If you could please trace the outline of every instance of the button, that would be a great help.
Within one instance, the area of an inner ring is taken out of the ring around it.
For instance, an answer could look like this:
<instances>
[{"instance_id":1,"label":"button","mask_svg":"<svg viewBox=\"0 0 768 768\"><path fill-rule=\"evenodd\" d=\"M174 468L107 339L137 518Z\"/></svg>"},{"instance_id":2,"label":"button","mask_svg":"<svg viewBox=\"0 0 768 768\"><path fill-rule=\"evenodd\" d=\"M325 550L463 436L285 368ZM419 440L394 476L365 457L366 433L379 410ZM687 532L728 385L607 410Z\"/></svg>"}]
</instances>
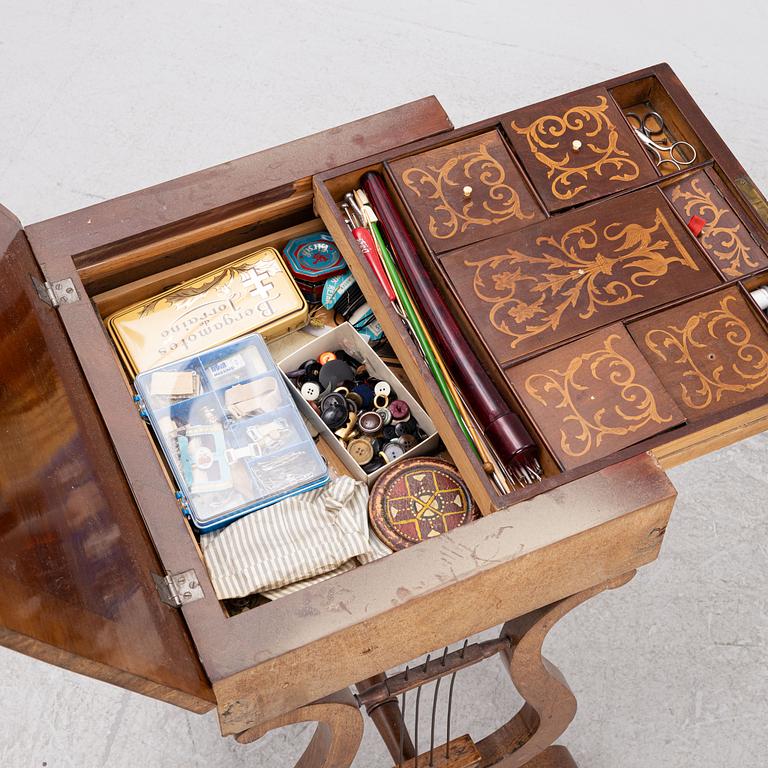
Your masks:
<instances>
[{"instance_id":1,"label":"button","mask_svg":"<svg viewBox=\"0 0 768 768\"><path fill-rule=\"evenodd\" d=\"M388 462L394 461L404 455L406 449L401 444L394 442L389 442L384 447L382 451Z\"/></svg>"},{"instance_id":2,"label":"button","mask_svg":"<svg viewBox=\"0 0 768 768\"><path fill-rule=\"evenodd\" d=\"M335 434L343 441L349 440L356 431L357 414L353 412L348 414L348 420L344 427L336 430Z\"/></svg>"},{"instance_id":3,"label":"button","mask_svg":"<svg viewBox=\"0 0 768 768\"><path fill-rule=\"evenodd\" d=\"M365 438L357 438L350 441L347 447L348 452L357 463L362 466L369 463L374 458L374 450L369 440Z\"/></svg>"},{"instance_id":4,"label":"button","mask_svg":"<svg viewBox=\"0 0 768 768\"><path fill-rule=\"evenodd\" d=\"M333 431L337 430L346 425L348 418L348 412L346 408L341 408L333 405L329 407L324 407L321 414L321 418L326 425Z\"/></svg>"},{"instance_id":5,"label":"button","mask_svg":"<svg viewBox=\"0 0 768 768\"><path fill-rule=\"evenodd\" d=\"M322 353L318 357L318 361L321 365L325 365L329 362L337 359L336 355L332 351L327 351Z\"/></svg>"},{"instance_id":6,"label":"button","mask_svg":"<svg viewBox=\"0 0 768 768\"><path fill-rule=\"evenodd\" d=\"M360 397L362 402L361 404L364 410L370 410L374 403L374 391L368 384L357 384L352 391L354 394Z\"/></svg>"},{"instance_id":7,"label":"button","mask_svg":"<svg viewBox=\"0 0 768 768\"><path fill-rule=\"evenodd\" d=\"M311 402L316 400L319 398L321 391L320 385L316 382L305 382L301 388L301 396L307 401Z\"/></svg>"},{"instance_id":8,"label":"button","mask_svg":"<svg viewBox=\"0 0 768 768\"><path fill-rule=\"evenodd\" d=\"M419 442L416 436L412 434L405 434L397 438L398 443L407 451L416 446Z\"/></svg>"},{"instance_id":9,"label":"button","mask_svg":"<svg viewBox=\"0 0 768 768\"><path fill-rule=\"evenodd\" d=\"M418 427L418 423L411 417L404 421L399 421L395 426L395 432L398 437L408 434L416 434Z\"/></svg>"},{"instance_id":10,"label":"button","mask_svg":"<svg viewBox=\"0 0 768 768\"><path fill-rule=\"evenodd\" d=\"M366 434L374 434L380 431L383 425L381 416L377 413L373 411L367 411L359 416L358 424L362 432Z\"/></svg>"},{"instance_id":11,"label":"button","mask_svg":"<svg viewBox=\"0 0 768 768\"><path fill-rule=\"evenodd\" d=\"M347 381L353 380L354 376L354 371L348 364L341 360L335 359L335 357L321 367L318 378L322 387L327 388L334 389Z\"/></svg>"},{"instance_id":12,"label":"button","mask_svg":"<svg viewBox=\"0 0 768 768\"><path fill-rule=\"evenodd\" d=\"M382 434L385 440L390 441L396 439L397 437L395 426L390 424L385 426L382 431Z\"/></svg>"},{"instance_id":13,"label":"button","mask_svg":"<svg viewBox=\"0 0 768 768\"><path fill-rule=\"evenodd\" d=\"M407 403L402 400L394 400L389 405L389 409L392 415L394 421L399 421L408 419L410 415L410 409Z\"/></svg>"},{"instance_id":14,"label":"button","mask_svg":"<svg viewBox=\"0 0 768 768\"><path fill-rule=\"evenodd\" d=\"M374 387L374 395L388 397L391 392L391 387L389 383L385 381L378 381Z\"/></svg>"},{"instance_id":15,"label":"button","mask_svg":"<svg viewBox=\"0 0 768 768\"><path fill-rule=\"evenodd\" d=\"M348 409L347 401L343 395L335 392L327 393L322 399L321 404L322 409L324 409L332 407Z\"/></svg>"},{"instance_id":16,"label":"button","mask_svg":"<svg viewBox=\"0 0 768 768\"><path fill-rule=\"evenodd\" d=\"M387 407L377 408L376 411L382 418L383 425L386 426L390 424L392 420L392 414Z\"/></svg>"},{"instance_id":17,"label":"button","mask_svg":"<svg viewBox=\"0 0 768 768\"><path fill-rule=\"evenodd\" d=\"M389 400L388 396L380 395L376 395L373 400L373 404L377 410L381 408L386 408L389 404Z\"/></svg>"},{"instance_id":18,"label":"button","mask_svg":"<svg viewBox=\"0 0 768 768\"><path fill-rule=\"evenodd\" d=\"M322 366L314 359L311 359L304 362L299 368L304 372L304 377L307 379L317 380Z\"/></svg>"}]
</instances>

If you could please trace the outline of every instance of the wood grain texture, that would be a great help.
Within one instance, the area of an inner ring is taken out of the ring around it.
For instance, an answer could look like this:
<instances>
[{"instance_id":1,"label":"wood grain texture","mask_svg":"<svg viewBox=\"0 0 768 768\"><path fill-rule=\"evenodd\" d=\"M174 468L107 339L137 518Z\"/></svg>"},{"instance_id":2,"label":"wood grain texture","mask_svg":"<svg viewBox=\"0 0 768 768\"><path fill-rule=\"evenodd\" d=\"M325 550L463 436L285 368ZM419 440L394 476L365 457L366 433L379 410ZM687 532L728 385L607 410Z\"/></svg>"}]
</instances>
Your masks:
<instances>
[{"instance_id":1,"label":"wood grain texture","mask_svg":"<svg viewBox=\"0 0 768 768\"><path fill-rule=\"evenodd\" d=\"M431 96L329 130L102 203L29 226L27 232L35 252L45 262L54 255L71 257L83 273L82 278L89 283L89 270L95 276L109 268L107 262L131 250L133 262L156 259L159 253L150 246L160 240L181 238L186 246L210 236L211 232L242 227L260 219L257 207L275 205L301 194L311 206L311 176L320 171L365 157L385 149L448 130L453 126L438 101Z\"/></svg>"},{"instance_id":2,"label":"wood grain texture","mask_svg":"<svg viewBox=\"0 0 768 768\"><path fill-rule=\"evenodd\" d=\"M505 623L500 635L509 638L511 645L503 654L510 677L525 702L518 712L508 722L478 742L477 747L483 757L482 767L517 768L529 765L531 760L542 754L566 729L576 714L576 700L570 688L557 667L542 655L542 646L550 630L569 612L601 592L623 586L635 575L633 571Z\"/></svg>"},{"instance_id":3,"label":"wood grain texture","mask_svg":"<svg viewBox=\"0 0 768 768\"><path fill-rule=\"evenodd\" d=\"M685 221L696 215L704 220L705 226L697 239L714 263L727 279L741 277L768 267L768 256L754 239L722 192L718 188L706 171L699 171L663 188L663 192Z\"/></svg>"},{"instance_id":4,"label":"wood grain texture","mask_svg":"<svg viewBox=\"0 0 768 768\"><path fill-rule=\"evenodd\" d=\"M629 325L629 331L648 362L688 419L692 421L709 417L730 408L768 395L768 332L738 287L730 287L652 315Z\"/></svg>"},{"instance_id":5,"label":"wood grain texture","mask_svg":"<svg viewBox=\"0 0 768 768\"><path fill-rule=\"evenodd\" d=\"M305 751L296 763L294 768L347 768L352 764L362 739L364 726L362 715L350 691L345 689L320 700L274 718L237 735L237 741L242 744L250 743L259 739L271 730L298 723L317 722L317 727L310 742Z\"/></svg>"},{"instance_id":6,"label":"wood grain texture","mask_svg":"<svg viewBox=\"0 0 768 768\"><path fill-rule=\"evenodd\" d=\"M232 734L368 676L408 660L632 570L656 558L675 496L672 486L651 458L642 455L490 516L279 601L268 607L284 614L280 625L270 621L271 658L214 683L223 734ZM301 637L282 637L277 626L302 626ZM261 639L252 635L250 647L255 648ZM315 672L309 677L303 672L310 667Z\"/></svg>"},{"instance_id":7,"label":"wood grain texture","mask_svg":"<svg viewBox=\"0 0 768 768\"><path fill-rule=\"evenodd\" d=\"M547 749L542 753L525 764L525 768L579 768L567 748L557 745Z\"/></svg>"},{"instance_id":8,"label":"wood grain texture","mask_svg":"<svg viewBox=\"0 0 768 768\"><path fill-rule=\"evenodd\" d=\"M8 330L0 345L0 388L4 405L0 413L0 546L0 643L30 655L198 711L211 709L212 694L180 616L160 602L150 573L163 573L153 549L56 311L39 300L31 279L41 277L19 223L2 208L0 212L0 258L4 277L0 289L0 319Z\"/></svg>"},{"instance_id":9,"label":"wood grain texture","mask_svg":"<svg viewBox=\"0 0 768 768\"><path fill-rule=\"evenodd\" d=\"M556 98L514 111L504 117L502 125L534 186L552 212L557 210L637 187L659 178L657 173L610 94L603 86Z\"/></svg>"},{"instance_id":10,"label":"wood grain texture","mask_svg":"<svg viewBox=\"0 0 768 768\"><path fill-rule=\"evenodd\" d=\"M390 169L398 187L426 241L435 252L439 253L518 229L543 219L545 215L529 188L525 177L496 130L391 162Z\"/></svg>"},{"instance_id":11,"label":"wood grain texture","mask_svg":"<svg viewBox=\"0 0 768 768\"><path fill-rule=\"evenodd\" d=\"M658 305L716 285L720 281L708 261L703 257L688 231L679 222L659 190L652 187L560 215L516 233L495 238L446 255L440 260L457 298L495 359L502 367L525 355Z\"/></svg>"},{"instance_id":12,"label":"wood grain texture","mask_svg":"<svg viewBox=\"0 0 768 768\"><path fill-rule=\"evenodd\" d=\"M435 746L431 756L429 750L416 757L412 758L394 766L393 768L419 768L417 766L435 768L473 768L480 765L482 761L482 756L470 736L465 734L450 741L448 745Z\"/></svg>"},{"instance_id":13,"label":"wood grain texture","mask_svg":"<svg viewBox=\"0 0 768 768\"><path fill-rule=\"evenodd\" d=\"M635 344L623 325L619 323L508 369L507 375L514 389L547 441L550 449L567 470L612 454L628 446L683 423L685 418Z\"/></svg>"}]
</instances>

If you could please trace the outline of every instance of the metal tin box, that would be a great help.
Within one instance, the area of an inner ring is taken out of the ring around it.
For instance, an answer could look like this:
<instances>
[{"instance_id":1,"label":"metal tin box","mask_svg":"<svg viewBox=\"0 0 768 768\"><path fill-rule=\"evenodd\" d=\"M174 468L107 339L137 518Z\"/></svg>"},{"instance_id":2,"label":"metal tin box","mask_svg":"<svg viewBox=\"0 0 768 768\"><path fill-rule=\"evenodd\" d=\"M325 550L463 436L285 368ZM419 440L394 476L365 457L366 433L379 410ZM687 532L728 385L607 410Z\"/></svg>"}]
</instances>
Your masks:
<instances>
[{"instance_id":1,"label":"metal tin box","mask_svg":"<svg viewBox=\"0 0 768 768\"><path fill-rule=\"evenodd\" d=\"M227 265L185 282L154 297L134 304L111 315L107 321L109 331L125 364L133 374L173 362L201 352L250 332L257 331L268 341L304 326L308 311L307 303L276 249L269 247L257 251Z\"/></svg>"},{"instance_id":2,"label":"metal tin box","mask_svg":"<svg viewBox=\"0 0 768 768\"><path fill-rule=\"evenodd\" d=\"M332 237L326 232L318 232L295 238L288 242L282 251L287 264L302 293L311 304L320 302L325 281L346 271L346 264Z\"/></svg>"}]
</instances>

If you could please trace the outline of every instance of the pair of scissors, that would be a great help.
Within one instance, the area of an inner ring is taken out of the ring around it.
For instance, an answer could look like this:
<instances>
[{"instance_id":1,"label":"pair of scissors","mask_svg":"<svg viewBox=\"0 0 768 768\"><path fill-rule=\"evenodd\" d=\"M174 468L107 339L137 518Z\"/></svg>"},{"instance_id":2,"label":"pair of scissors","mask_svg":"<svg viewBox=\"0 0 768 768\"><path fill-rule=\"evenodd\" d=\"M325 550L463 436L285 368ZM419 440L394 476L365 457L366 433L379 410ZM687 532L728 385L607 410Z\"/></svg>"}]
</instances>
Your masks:
<instances>
[{"instance_id":1,"label":"pair of scissors","mask_svg":"<svg viewBox=\"0 0 768 768\"><path fill-rule=\"evenodd\" d=\"M639 139L655 159L657 168L667 164L672 165L678 171L696 162L697 154L695 148L688 142L680 140L669 143L669 138L665 139L666 143L661 143L653 138L665 136L665 125L663 117L657 111L650 111L641 118L638 114L631 112L626 115ZM633 120L637 122L637 127L632 122Z\"/></svg>"}]
</instances>

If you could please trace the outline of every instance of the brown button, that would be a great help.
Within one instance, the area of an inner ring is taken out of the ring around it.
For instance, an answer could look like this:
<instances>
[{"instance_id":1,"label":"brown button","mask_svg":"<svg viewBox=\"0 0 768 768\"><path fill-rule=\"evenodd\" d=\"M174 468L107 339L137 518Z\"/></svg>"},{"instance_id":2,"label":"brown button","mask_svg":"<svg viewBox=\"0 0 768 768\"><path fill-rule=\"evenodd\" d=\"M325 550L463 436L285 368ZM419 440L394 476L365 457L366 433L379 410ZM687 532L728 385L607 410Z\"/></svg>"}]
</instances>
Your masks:
<instances>
[{"instance_id":1,"label":"brown button","mask_svg":"<svg viewBox=\"0 0 768 768\"><path fill-rule=\"evenodd\" d=\"M348 451L354 460L361 466L370 462L374 455L374 451L370 441L365 438L357 438L350 441L347 447Z\"/></svg>"},{"instance_id":2,"label":"brown button","mask_svg":"<svg viewBox=\"0 0 768 768\"><path fill-rule=\"evenodd\" d=\"M379 414L373 411L369 411L360 415L358 421L358 425L362 432L366 434L374 434L380 431L383 425L382 418Z\"/></svg>"}]
</instances>

